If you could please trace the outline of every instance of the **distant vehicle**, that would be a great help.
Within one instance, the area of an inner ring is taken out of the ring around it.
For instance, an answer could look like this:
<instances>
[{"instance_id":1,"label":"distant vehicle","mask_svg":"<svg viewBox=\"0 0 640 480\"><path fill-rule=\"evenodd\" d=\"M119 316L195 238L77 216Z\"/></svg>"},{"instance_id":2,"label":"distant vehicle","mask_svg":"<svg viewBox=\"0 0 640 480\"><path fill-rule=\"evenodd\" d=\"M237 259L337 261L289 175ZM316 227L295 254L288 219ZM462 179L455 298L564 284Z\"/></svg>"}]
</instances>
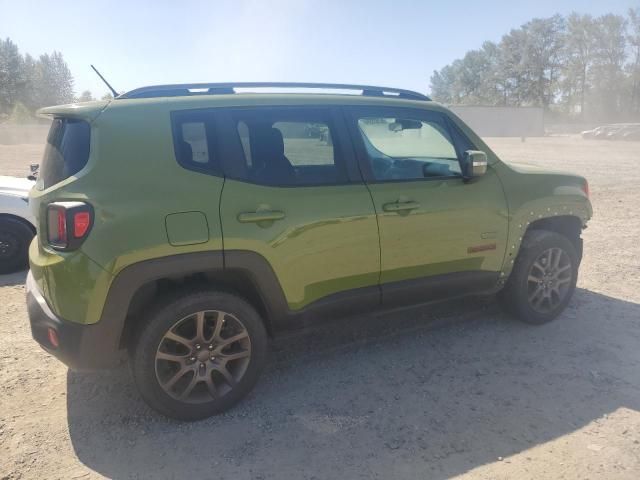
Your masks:
<instances>
[{"instance_id":1,"label":"distant vehicle","mask_svg":"<svg viewBox=\"0 0 640 480\"><path fill-rule=\"evenodd\" d=\"M605 135L605 139L610 140L621 140L625 134L634 131L639 127L635 124L625 124L618 127L619 128L612 129Z\"/></svg>"},{"instance_id":2,"label":"distant vehicle","mask_svg":"<svg viewBox=\"0 0 640 480\"><path fill-rule=\"evenodd\" d=\"M583 139L605 139L609 133L613 132L621 128L620 125L603 125L605 126L600 126L593 129L581 132Z\"/></svg>"},{"instance_id":3,"label":"distant vehicle","mask_svg":"<svg viewBox=\"0 0 640 480\"><path fill-rule=\"evenodd\" d=\"M611 139L616 140L636 140L640 139L640 125L636 124L631 124L633 125L628 125L616 131L611 134Z\"/></svg>"},{"instance_id":4,"label":"distant vehicle","mask_svg":"<svg viewBox=\"0 0 640 480\"><path fill-rule=\"evenodd\" d=\"M617 140L623 139L626 133L634 132L638 129L640 129L640 124L618 123L620 124L610 124L597 127L591 130L582 131L581 134L583 139Z\"/></svg>"},{"instance_id":5,"label":"distant vehicle","mask_svg":"<svg viewBox=\"0 0 640 480\"><path fill-rule=\"evenodd\" d=\"M5 176L0 176L0 274L13 272L28 266L28 247L35 234L35 221L29 209L28 194L35 182L34 179Z\"/></svg>"},{"instance_id":6,"label":"distant vehicle","mask_svg":"<svg viewBox=\"0 0 640 480\"><path fill-rule=\"evenodd\" d=\"M616 127L608 129L604 134L600 135L597 139L610 140L614 140L618 137L616 136L626 127L622 127L618 126L620 127Z\"/></svg>"},{"instance_id":7,"label":"distant vehicle","mask_svg":"<svg viewBox=\"0 0 640 480\"><path fill-rule=\"evenodd\" d=\"M583 139L594 139L598 133L599 134L604 128L607 128L605 126L601 126L588 130L583 131L582 130L581 135Z\"/></svg>"}]
</instances>

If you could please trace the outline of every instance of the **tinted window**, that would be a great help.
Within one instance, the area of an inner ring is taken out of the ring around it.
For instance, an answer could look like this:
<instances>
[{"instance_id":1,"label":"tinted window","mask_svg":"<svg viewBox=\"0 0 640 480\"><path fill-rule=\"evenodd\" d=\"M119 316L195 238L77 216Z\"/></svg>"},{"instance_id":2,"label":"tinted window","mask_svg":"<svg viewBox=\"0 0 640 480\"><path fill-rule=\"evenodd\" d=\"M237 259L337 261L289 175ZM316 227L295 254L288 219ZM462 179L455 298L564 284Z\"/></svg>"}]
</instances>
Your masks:
<instances>
[{"instance_id":1,"label":"tinted window","mask_svg":"<svg viewBox=\"0 0 640 480\"><path fill-rule=\"evenodd\" d=\"M206 164L210 162L207 140L206 127L204 122L185 122L181 124L181 135L182 139L188 146L184 146L186 153L190 149L192 154L183 158L184 161L199 164Z\"/></svg>"},{"instance_id":2,"label":"tinted window","mask_svg":"<svg viewBox=\"0 0 640 480\"><path fill-rule=\"evenodd\" d=\"M38 187L42 189L47 188L78 173L88 162L90 147L90 127L88 123L81 120L62 118L54 118L48 136L39 176Z\"/></svg>"},{"instance_id":3,"label":"tinted window","mask_svg":"<svg viewBox=\"0 0 640 480\"><path fill-rule=\"evenodd\" d=\"M362 117L358 119L358 126L361 133L375 180L383 181L419 179L433 177L459 177L461 173L457 152L447 124L442 117L435 115L428 119L404 115L400 117Z\"/></svg>"},{"instance_id":4,"label":"tinted window","mask_svg":"<svg viewBox=\"0 0 640 480\"><path fill-rule=\"evenodd\" d=\"M240 121L237 125L237 131L242 145L244 157L248 167L252 167L251 147L250 142L249 129L247 125L244 121Z\"/></svg>"},{"instance_id":5,"label":"tinted window","mask_svg":"<svg viewBox=\"0 0 640 480\"><path fill-rule=\"evenodd\" d=\"M328 125L324 123L319 123L284 121L279 121L273 124L273 127L280 131L283 137L284 149L284 153L293 166L326 165L335 165L334 152L330 130Z\"/></svg>"},{"instance_id":6,"label":"tinted window","mask_svg":"<svg viewBox=\"0 0 640 480\"><path fill-rule=\"evenodd\" d=\"M232 115L235 130L238 135L242 153L240 175L241 179L261 184L285 186L292 185L316 185L346 183L346 177L344 165L333 144L332 123L322 112L311 110L264 109L260 110L236 112Z\"/></svg>"},{"instance_id":7,"label":"tinted window","mask_svg":"<svg viewBox=\"0 0 640 480\"><path fill-rule=\"evenodd\" d=\"M177 160L183 167L193 170L202 171L207 173L218 174L220 170L215 147L215 118L211 112L193 111L172 112L172 120L174 147Z\"/></svg>"}]
</instances>

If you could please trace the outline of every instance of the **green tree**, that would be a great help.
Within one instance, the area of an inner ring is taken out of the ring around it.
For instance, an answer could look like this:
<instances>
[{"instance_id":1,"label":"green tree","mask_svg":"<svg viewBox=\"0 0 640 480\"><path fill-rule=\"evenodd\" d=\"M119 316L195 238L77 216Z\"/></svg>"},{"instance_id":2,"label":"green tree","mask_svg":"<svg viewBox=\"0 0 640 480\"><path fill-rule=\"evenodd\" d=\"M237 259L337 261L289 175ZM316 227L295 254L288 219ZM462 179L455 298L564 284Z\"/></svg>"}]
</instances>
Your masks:
<instances>
[{"instance_id":1,"label":"green tree","mask_svg":"<svg viewBox=\"0 0 640 480\"><path fill-rule=\"evenodd\" d=\"M81 94L76 100L78 102L86 102L95 100L89 90L84 90Z\"/></svg>"},{"instance_id":2,"label":"green tree","mask_svg":"<svg viewBox=\"0 0 640 480\"><path fill-rule=\"evenodd\" d=\"M520 106L526 104L528 96L529 80L524 58L527 41L526 34L522 29L513 29L507 34L503 36L499 45L500 53L497 70L497 74L502 80L504 87L503 95L504 99L503 105Z\"/></svg>"},{"instance_id":3,"label":"green tree","mask_svg":"<svg viewBox=\"0 0 640 480\"><path fill-rule=\"evenodd\" d=\"M523 56L522 60L523 64L522 69L525 73L526 82L520 96L533 105L547 108L554 101L558 86L559 71L561 66L561 54L564 42L565 21L559 14L549 18L541 19L533 19L522 27L524 35Z\"/></svg>"},{"instance_id":4,"label":"green tree","mask_svg":"<svg viewBox=\"0 0 640 480\"><path fill-rule=\"evenodd\" d=\"M583 120L585 116L586 99L590 86L590 73L594 60L594 53L597 45L595 20L589 15L581 15L573 12L567 19L567 28L564 46L564 56L566 64L562 84L562 96L568 112L572 113L577 110Z\"/></svg>"},{"instance_id":5,"label":"green tree","mask_svg":"<svg viewBox=\"0 0 640 480\"><path fill-rule=\"evenodd\" d=\"M612 120L616 118L627 109L625 100L626 86L627 82L624 73L624 67L627 55L626 44L626 20L620 15L607 14L596 19L595 26L595 33L596 45L592 70L592 78L593 88L590 101L599 119Z\"/></svg>"},{"instance_id":6,"label":"green tree","mask_svg":"<svg viewBox=\"0 0 640 480\"><path fill-rule=\"evenodd\" d=\"M37 107L35 101L36 97L35 88L35 84L37 76L38 67L38 63L32 56L27 53L24 57L23 62L23 76L24 82L23 87L20 92L20 102L26 106L32 113Z\"/></svg>"},{"instance_id":7,"label":"green tree","mask_svg":"<svg viewBox=\"0 0 640 480\"><path fill-rule=\"evenodd\" d=\"M491 68L489 59L483 50L473 50L468 52L463 58L459 66L459 96L463 99L463 103L472 104L479 104L491 101L488 97L487 85L488 73Z\"/></svg>"},{"instance_id":8,"label":"green tree","mask_svg":"<svg viewBox=\"0 0 640 480\"><path fill-rule=\"evenodd\" d=\"M500 68L501 54L499 46L493 42L487 41L483 43L481 51L484 59L484 66L485 70L481 74L483 78L482 83L482 103L493 105L506 105L506 99L505 95L506 89L506 84L500 72Z\"/></svg>"},{"instance_id":9,"label":"green tree","mask_svg":"<svg viewBox=\"0 0 640 480\"><path fill-rule=\"evenodd\" d=\"M9 123L21 124L30 123L34 121L32 113L23 103L17 101L14 105L12 110L8 118Z\"/></svg>"},{"instance_id":10,"label":"green tree","mask_svg":"<svg viewBox=\"0 0 640 480\"><path fill-rule=\"evenodd\" d=\"M430 80L430 87L431 95L433 99L446 104L458 103L458 99L453 90L457 74L452 65L447 65L439 71L434 71Z\"/></svg>"},{"instance_id":11,"label":"green tree","mask_svg":"<svg viewBox=\"0 0 640 480\"><path fill-rule=\"evenodd\" d=\"M51 54L44 54L39 57L34 82L34 95L35 105L37 108L47 106L73 102L74 98L73 84L74 84L73 78L69 69L61 54L55 51Z\"/></svg>"},{"instance_id":12,"label":"green tree","mask_svg":"<svg viewBox=\"0 0 640 480\"><path fill-rule=\"evenodd\" d=\"M16 44L8 38L5 40L0 40L0 113L7 113L11 111L16 102L20 99L20 95L25 83L23 68L23 60Z\"/></svg>"},{"instance_id":13,"label":"green tree","mask_svg":"<svg viewBox=\"0 0 640 480\"><path fill-rule=\"evenodd\" d=\"M629 107L631 112L636 115L640 113L640 7L633 9L629 9L628 13L629 21L628 19L629 30L627 38L631 51L631 61L628 67L630 82L630 100Z\"/></svg>"},{"instance_id":14,"label":"green tree","mask_svg":"<svg viewBox=\"0 0 640 480\"><path fill-rule=\"evenodd\" d=\"M594 18L589 15L571 14L566 18L558 15L548 18L534 19L504 35L498 44L485 42L481 49L471 51L433 74L430 79L431 91L433 98L446 103L544 107L547 111L575 118L606 121L625 117L640 120L640 8L629 10L628 19L619 15L609 14Z\"/></svg>"}]
</instances>

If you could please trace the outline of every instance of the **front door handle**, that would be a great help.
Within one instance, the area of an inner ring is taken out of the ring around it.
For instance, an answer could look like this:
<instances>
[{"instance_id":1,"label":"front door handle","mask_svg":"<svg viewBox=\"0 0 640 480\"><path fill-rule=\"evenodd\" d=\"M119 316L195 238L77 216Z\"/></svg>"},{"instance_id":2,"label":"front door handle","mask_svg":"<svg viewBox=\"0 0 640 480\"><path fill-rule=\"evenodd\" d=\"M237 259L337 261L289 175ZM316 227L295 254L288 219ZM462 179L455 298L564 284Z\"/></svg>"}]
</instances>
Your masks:
<instances>
[{"instance_id":1,"label":"front door handle","mask_svg":"<svg viewBox=\"0 0 640 480\"><path fill-rule=\"evenodd\" d=\"M387 203L383 205L383 210L386 212L402 212L414 210L420 208L420 203L413 201L396 201L398 202Z\"/></svg>"},{"instance_id":2,"label":"front door handle","mask_svg":"<svg viewBox=\"0 0 640 480\"><path fill-rule=\"evenodd\" d=\"M242 223L248 223L271 222L285 218L285 213L281 211L261 210L262 211L249 212L245 212L238 214L238 221Z\"/></svg>"}]
</instances>

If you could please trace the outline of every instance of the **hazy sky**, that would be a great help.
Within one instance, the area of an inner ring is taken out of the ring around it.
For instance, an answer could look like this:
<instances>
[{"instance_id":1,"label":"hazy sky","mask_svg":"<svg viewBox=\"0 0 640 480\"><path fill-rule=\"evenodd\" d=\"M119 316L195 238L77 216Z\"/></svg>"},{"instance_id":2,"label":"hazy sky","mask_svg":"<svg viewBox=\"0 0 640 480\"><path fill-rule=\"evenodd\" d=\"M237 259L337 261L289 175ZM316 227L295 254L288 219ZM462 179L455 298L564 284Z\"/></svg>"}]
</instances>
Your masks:
<instances>
[{"instance_id":1,"label":"hazy sky","mask_svg":"<svg viewBox=\"0 0 640 480\"><path fill-rule=\"evenodd\" d=\"M206 1L67 1L0 0L0 37L11 37L21 50L35 56L55 50L62 52L76 80L76 93L89 88L98 97L107 91L88 65L94 63L118 91L122 91L145 85L162 83L236 81L299 81L360 83L407 88L427 92L430 74L486 40L498 41L503 34L532 18L574 11L596 15L611 12L624 14L629 7L640 6L640 1L610 0L462 1L374 0Z\"/></svg>"}]
</instances>

